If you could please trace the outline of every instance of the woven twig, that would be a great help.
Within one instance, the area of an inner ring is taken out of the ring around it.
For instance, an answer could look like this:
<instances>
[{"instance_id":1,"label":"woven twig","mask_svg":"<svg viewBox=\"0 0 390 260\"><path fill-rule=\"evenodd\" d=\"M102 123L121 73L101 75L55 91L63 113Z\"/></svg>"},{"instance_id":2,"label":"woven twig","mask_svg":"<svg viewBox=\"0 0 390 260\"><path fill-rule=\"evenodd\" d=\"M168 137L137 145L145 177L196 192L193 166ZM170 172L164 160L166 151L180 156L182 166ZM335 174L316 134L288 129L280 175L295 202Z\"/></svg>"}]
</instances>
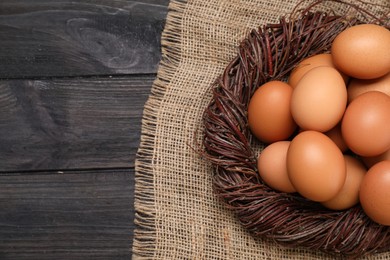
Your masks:
<instances>
[{"instance_id":1,"label":"woven twig","mask_svg":"<svg viewBox=\"0 0 390 260\"><path fill-rule=\"evenodd\" d=\"M267 237L283 245L296 247L297 246L354 257L376 252L386 251L390 249L390 227L381 226L370 220L359 205L344 211L327 210L317 203L311 202L296 194L288 194L275 191L262 182L257 172L255 155L251 147L252 139L247 120L247 108L254 90L269 80L284 80L293 68L303 59L314 54L329 52L331 44L336 35L348 27L361 23L376 23L389 28L389 16L387 12L377 18L358 6L335 0L340 3L349 5L358 16L330 14L324 11L316 11L312 8L323 1L315 2L305 9L295 9L290 16L281 18L279 23L265 25L252 31L241 43L238 49L238 54L227 66L223 73L214 83L212 91L213 97L203 116L204 128L204 138L203 143L206 156L215 168L213 182L215 192L236 214L243 226L256 236Z\"/></svg>"}]
</instances>

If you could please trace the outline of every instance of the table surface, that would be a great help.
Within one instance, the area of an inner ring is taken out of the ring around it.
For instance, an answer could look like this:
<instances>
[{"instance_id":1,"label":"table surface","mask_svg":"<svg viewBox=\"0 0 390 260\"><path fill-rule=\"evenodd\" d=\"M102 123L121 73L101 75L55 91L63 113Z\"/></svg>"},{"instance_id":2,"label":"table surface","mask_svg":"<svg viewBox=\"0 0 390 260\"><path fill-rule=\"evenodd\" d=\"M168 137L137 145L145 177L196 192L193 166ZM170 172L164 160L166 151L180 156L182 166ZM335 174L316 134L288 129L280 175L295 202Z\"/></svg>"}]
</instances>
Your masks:
<instances>
[{"instance_id":1,"label":"table surface","mask_svg":"<svg viewBox=\"0 0 390 260\"><path fill-rule=\"evenodd\" d=\"M0 259L130 259L134 226L134 162L140 139L142 112L156 74L160 57L160 39L168 9L169 0L83 0L79 1L63 0L1 0L0 5L0 233Z\"/></svg>"}]
</instances>

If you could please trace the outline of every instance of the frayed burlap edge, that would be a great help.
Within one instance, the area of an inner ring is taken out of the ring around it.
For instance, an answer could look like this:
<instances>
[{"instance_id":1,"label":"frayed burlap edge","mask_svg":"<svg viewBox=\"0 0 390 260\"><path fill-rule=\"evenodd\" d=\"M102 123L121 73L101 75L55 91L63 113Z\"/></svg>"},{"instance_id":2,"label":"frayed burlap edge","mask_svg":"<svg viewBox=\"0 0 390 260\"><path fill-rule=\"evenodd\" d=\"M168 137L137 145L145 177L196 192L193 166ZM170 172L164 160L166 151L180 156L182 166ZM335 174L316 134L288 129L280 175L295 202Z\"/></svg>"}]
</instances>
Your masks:
<instances>
[{"instance_id":1,"label":"frayed burlap edge","mask_svg":"<svg viewBox=\"0 0 390 260\"><path fill-rule=\"evenodd\" d=\"M180 31L186 0L171 0L168 7L168 13L165 26L161 38L161 47L162 57L159 66L157 77L153 83L150 95L144 107L142 122L141 138L139 148L136 155L135 168L135 200L134 204L136 213L134 221L137 227L134 232L133 249L133 259L148 259L154 256L156 233L155 223L156 219L156 212L154 190L154 174L153 170L154 152L154 146L156 138L156 118L163 98L168 84L171 80L180 61L181 46Z\"/></svg>"}]
</instances>

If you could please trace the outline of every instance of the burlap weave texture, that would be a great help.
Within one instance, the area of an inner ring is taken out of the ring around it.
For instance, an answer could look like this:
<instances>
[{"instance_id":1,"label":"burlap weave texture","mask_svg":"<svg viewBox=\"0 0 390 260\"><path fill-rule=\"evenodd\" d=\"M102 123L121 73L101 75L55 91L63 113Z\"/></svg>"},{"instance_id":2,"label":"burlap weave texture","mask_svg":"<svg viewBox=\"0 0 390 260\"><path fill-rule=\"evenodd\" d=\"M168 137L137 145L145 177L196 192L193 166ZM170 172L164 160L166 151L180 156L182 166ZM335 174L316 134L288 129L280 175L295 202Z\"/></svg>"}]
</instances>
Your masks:
<instances>
[{"instance_id":1,"label":"burlap weave texture","mask_svg":"<svg viewBox=\"0 0 390 260\"><path fill-rule=\"evenodd\" d=\"M175 0L170 3L168 16L162 39L162 50L163 58L148 101L145 106L142 127L141 141L136 162L136 223L138 227L135 233L133 252L136 259L335 259L320 252L307 251L301 248L292 249L282 248L270 241L254 238L243 228L230 211L225 208L212 192L212 170L209 164L193 150L201 140L201 116L211 97L209 90L211 83L220 75L227 64L236 54L238 44L250 30L265 23L278 22L279 17L289 13L299 1L295 0L282 1L250 0ZM340 6L328 2L323 8L331 7L341 12L346 12ZM390 259L390 253L374 256L373 259ZM390 4L389 0L372 0L382 5ZM381 11L379 7L364 6L371 11L376 12ZM195 134L198 129L199 136Z\"/></svg>"}]
</instances>

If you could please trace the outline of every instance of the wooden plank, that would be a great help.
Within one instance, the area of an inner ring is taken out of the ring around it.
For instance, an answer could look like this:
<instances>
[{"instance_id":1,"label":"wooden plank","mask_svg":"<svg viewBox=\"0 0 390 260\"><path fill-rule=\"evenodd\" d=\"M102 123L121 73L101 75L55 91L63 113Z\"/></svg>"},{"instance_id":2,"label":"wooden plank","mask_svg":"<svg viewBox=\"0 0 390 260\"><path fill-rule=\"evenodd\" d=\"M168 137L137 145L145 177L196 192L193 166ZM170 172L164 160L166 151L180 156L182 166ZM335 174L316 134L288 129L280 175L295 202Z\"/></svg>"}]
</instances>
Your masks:
<instances>
[{"instance_id":1,"label":"wooden plank","mask_svg":"<svg viewBox=\"0 0 390 260\"><path fill-rule=\"evenodd\" d=\"M90 78L31 80L8 80L0 81L0 172L39 170L108 168L134 167L134 159L139 143L143 106L149 94L155 75L134 77Z\"/></svg>"},{"instance_id":2,"label":"wooden plank","mask_svg":"<svg viewBox=\"0 0 390 260\"><path fill-rule=\"evenodd\" d=\"M60 76L74 76L155 73L160 59L160 38L167 12L167 6L170 0L149 0L137 1L115 0L100 0L96 1L88 0L77 1L67 0L1 0L0 5L0 78L30 78Z\"/></svg>"},{"instance_id":3,"label":"wooden plank","mask_svg":"<svg viewBox=\"0 0 390 260\"><path fill-rule=\"evenodd\" d=\"M0 178L0 259L6 260L39 259L73 259L77 260L96 259L131 259L131 250L134 225L133 221L134 215L133 203L134 181L134 169L114 171L113 170L103 171L69 172L58 174L42 172L38 174L2 174Z\"/></svg>"}]
</instances>

